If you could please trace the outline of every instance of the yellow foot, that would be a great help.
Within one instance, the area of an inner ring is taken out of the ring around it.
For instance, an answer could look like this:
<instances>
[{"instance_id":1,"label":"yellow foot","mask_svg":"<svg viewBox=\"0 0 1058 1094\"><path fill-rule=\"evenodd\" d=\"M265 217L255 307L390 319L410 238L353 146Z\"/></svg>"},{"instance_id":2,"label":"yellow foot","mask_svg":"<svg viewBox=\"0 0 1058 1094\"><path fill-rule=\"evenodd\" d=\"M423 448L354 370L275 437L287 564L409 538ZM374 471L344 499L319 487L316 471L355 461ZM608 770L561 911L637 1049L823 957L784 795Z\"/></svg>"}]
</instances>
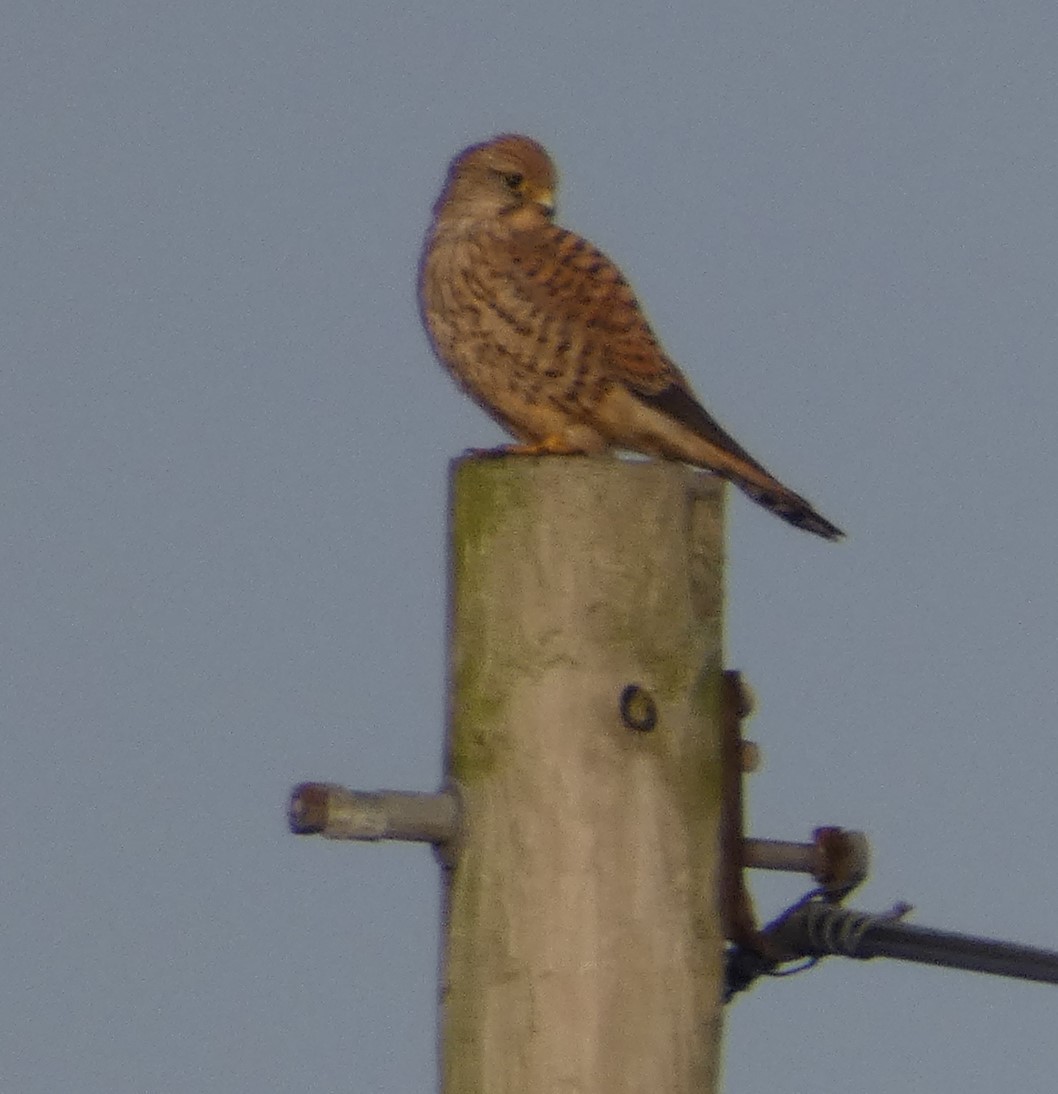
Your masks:
<instances>
[{"instance_id":1,"label":"yellow foot","mask_svg":"<svg viewBox=\"0 0 1058 1094\"><path fill-rule=\"evenodd\" d=\"M552 435L538 442L530 444L521 443L504 445L494 448L483 449L473 448L467 450L468 455L480 458L497 458L509 456L575 455L584 453L584 449L573 444L559 435Z\"/></svg>"}]
</instances>

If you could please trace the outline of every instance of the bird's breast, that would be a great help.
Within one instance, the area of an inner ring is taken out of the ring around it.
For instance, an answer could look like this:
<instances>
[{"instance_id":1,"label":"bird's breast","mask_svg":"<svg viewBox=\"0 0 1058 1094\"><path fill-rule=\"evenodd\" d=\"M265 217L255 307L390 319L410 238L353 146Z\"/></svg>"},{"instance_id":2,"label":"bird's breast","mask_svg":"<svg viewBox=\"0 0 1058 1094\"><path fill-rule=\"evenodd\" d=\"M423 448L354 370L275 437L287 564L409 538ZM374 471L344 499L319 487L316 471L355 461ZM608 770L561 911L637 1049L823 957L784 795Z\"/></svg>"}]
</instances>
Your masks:
<instances>
[{"instance_id":1,"label":"bird's breast","mask_svg":"<svg viewBox=\"0 0 1058 1094\"><path fill-rule=\"evenodd\" d=\"M593 335L590 325L579 324L553 305L550 295L518 266L509 238L500 233L463 234L435 232L423 256L419 297L424 321L438 358L470 395L517 436L534 438L561 432L571 421L584 419L585 405L598 395L590 367Z\"/></svg>"}]
</instances>

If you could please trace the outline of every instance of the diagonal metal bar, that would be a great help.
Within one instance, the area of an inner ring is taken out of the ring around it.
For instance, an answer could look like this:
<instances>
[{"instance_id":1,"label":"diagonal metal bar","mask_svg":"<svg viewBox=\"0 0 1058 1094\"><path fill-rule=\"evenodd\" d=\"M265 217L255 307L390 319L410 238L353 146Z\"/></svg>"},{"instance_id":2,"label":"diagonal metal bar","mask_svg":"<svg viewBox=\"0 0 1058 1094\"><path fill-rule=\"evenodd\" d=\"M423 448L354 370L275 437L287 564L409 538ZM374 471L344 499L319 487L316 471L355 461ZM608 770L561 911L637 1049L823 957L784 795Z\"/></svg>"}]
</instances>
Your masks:
<instances>
[{"instance_id":1,"label":"diagonal metal bar","mask_svg":"<svg viewBox=\"0 0 1058 1094\"><path fill-rule=\"evenodd\" d=\"M813 900L803 904L774 925L774 934L785 950L808 957L837 954L863 959L883 957L1058 985L1058 952L1030 946L900 923L893 915L872 915Z\"/></svg>"}]
</instances>

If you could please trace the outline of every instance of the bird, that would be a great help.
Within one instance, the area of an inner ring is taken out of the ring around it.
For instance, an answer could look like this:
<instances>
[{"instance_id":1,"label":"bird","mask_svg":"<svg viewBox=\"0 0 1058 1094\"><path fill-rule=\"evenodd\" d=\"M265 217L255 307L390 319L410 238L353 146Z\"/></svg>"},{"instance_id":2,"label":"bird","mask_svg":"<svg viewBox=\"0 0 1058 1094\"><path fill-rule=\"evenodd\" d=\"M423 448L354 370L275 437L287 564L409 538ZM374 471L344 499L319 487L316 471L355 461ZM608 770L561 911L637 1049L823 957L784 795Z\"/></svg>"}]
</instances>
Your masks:
<instances>
[{"instance_id":1,"label":"bird","mask_svg":"<svg viewBox=\"0 0 1058 1094\"><path fill-rule=\"evenodd\" d=\"M665 352L620 268L592 243L554 222L557 171L546 149L532 137L502 134L463 149L451 161L426 234L419 266L418 293L421 317L435 355L463 390L517 441L494 451L518 455L591 455L627 451L701 467L731 482L757 503L794 526L833 541L845 534L750 456L702 406L683 373Z\"/></svg>"}]
</instances>

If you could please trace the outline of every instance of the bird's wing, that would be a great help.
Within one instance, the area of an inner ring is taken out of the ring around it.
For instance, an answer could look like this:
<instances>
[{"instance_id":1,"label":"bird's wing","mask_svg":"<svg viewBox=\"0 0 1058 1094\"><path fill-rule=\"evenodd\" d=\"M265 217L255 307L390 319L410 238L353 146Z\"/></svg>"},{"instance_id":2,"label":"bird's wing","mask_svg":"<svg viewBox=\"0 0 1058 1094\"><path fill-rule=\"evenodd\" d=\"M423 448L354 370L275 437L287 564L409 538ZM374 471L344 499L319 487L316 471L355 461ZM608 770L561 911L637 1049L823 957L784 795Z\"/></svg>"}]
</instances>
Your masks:
<instances>
[{"instance_id":1,"label":"bird's wing","mask_svg":"<svg viewBox=\"0 0 1058 1094\"><path fill-rule=\"evenodd\" d=\"M671 417L722 450L764 472L764 468L745 451L698 402L686 378L665 353L646 318L633 291L616 264L586 239L550 223L515 233L507 250L511 289L557 318L590 329L585 351L599 355L606 374L627 387L637 399Z\"/></svg>"}]
</instances>

